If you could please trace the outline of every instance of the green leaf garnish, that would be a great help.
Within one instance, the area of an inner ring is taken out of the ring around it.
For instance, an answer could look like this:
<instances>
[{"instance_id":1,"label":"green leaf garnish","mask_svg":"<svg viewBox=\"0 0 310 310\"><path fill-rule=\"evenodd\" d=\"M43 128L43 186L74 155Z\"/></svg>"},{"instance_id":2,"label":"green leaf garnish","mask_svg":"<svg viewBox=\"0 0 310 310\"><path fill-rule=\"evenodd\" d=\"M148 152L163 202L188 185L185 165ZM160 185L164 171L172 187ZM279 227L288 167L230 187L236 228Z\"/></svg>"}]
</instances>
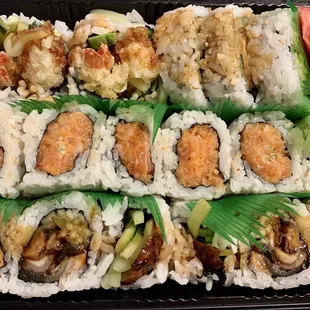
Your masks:
<instances>
[{"instance_id":1,"label":"green leaf garnish","mask_svg":"<svg viewBox=\"0 0 310 310\"><path fill-rule=\"evenodd\" d=\"M124 200L124 196L123 196L119 194L107 192L99 192L85 191L81 191L84 195L89 196L96 202L98 203L99 202L100 207L104 210L109 204L113 206L117 203L118 203L122 204Z\"/></svg>"},{"instance_id":2,"label":"green leaf garnish","mask_svg":"<svg viewBox=\"0 0 310 310\"><path fill-rule=\"evenodd\" d=\"M162 216L157 202L154 196L145 196L143 197L128 197L128 203L130 208L140 209L142 210L146 210L148 209L151 213L154 219L160 230L165 241L167 243L167 239L164 225Z\"/></svg>"},{"instance_id":3,"label":"green leaf garnish","mask_svg":"<svg viewBox=\"0 0 310 310\"><path fill-rule=\"evenodd\" d=\"M229 196L216 200L208 201L211 207L211 209L202 223L203 226L209 228L223 238L234 244L232 237L242 242L248 246L254 245L260 249L262 249L262 245L258 242L254 236L255 235L263 237L258 228L264 226L256 219L260 216L268 216L272 214L283 216L284 212L295 215L299 215L294 208L294 203L288 198L306 198L310 197L310 193L294 193L290 194L282 193L277 194L247 195L233 196ZM186 205L192 211L198 202L187 202Z\"/></svg>"}]
</instances>

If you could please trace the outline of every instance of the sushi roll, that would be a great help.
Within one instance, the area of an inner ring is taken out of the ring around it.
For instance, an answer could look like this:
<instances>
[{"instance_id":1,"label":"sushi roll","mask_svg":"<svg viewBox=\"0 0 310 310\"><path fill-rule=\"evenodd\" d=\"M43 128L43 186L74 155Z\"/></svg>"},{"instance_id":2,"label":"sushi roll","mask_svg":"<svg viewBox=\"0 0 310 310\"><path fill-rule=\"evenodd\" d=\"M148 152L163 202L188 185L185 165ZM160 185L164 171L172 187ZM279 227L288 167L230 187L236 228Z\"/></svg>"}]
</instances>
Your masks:
<instances>
[{"instance_id":1,"label":"sushi roll","mask_svg":"<svg viewBox=\"0 0 310 310\"><path fill-rule=\"evenodd\" d=\"M261 249L255 247L249 248L243 244L239 244L238 249L239 257L236 264L236 268L230 274L231 277L227 283L259 289L264 289L270 287L274 289L287 289L310 283L309 270L309 222L310 218L309 207L307 203L302 203L297 199L292 202L295 204L294 209L299 213L295 215L286 213L281 216L275 215L262 216L258 218L259 222L264 226L259 228L262 235L255 237L261 245Z\"/></svg>"},{"instance_id":2,"label":"sushi roll","mask_svg":"<svg viewBox=\"0 0 310 310\"><path fill-rule=\"evenodd\" d=\"M198 36L199 28L201 25L203 17L208 15L211 9L200 6L193 6L191 5L186 7L167 12L156 21L154 32L154 36L156 44L156 52L160 60L160 76L163 82L163 87L170 97L171 101L175 103L181 103L190 104L201 107L206 106L208 102L204 95L201 83L200 65L199 63L203 42L200 41Z\"/></svg>"},{"instance_id":3,"label":"sushi roll","mask_svg":"<svg viewBox=\"0 0 310 310\"><path fill-rule=\"evenodd\" d=\"M101 281L95 274L99 254L103 224L101 220L101 209L93 199L78 192L64 194L59 198L53 197L39 200L25 210L13 226L6 230L9 242L16 245L13 254L13 260L8 285L9 292L26 298L35 297L47 297L60 291L67 290L72 291L99 287Z\"/></svg>"},{"instance_id":4,"label":"sushi roll","mask_svg":"<svg viewBox=\"0 0 310 310\"><path fill-rule=\"evenodd\" d=\"M260 102L287 104L293 105L299 103L303 95L309 95L309 68L305 54L300 34L298 12L295 12L290 9L276 9L276 10L265 12L254 17L247 27L247 34L248 38L247 51L249 59L249 65L253 82L258 89L258 97L255 99Z\"/></svg>"},{"instance_id":5,"label":"sushi roll","mask_svg":"<svg viewBox=\"0 0 310 310\"><path fill-rule=\"evenodd\" d=\"M0 103L0 179L0 196L7 198L15 198L19 195L19 191L18 187L24 172L23 163L23 157L22 128L26 113L20 112L18 108L12 108L6 104Z\"/></svg>"},{"instance_id":6,"label":"sushi roll","mask_svg":"<svg viewBox=\"0 0 310 310\"><path fill-rule=\"evenodd\" d=\"M197 236L194 231L193 224L197 218L197 214L194 210L196 208L200 209L199 214L204 213L204 209L209 210L209 203L203 199L198 201L192 202L177 201L172 203L171 208L171 214L175 229L175 242L171 262L170 278L182 285L190 283L196 284L200 283L204 283L207 290L211 290L214 281L218 281L223 278L224 274L232 269L234 265L234 255L237 251L236 246L221 237L209 228L202 224L198 226ZM188 206L189 203L195 206L192 211Z\"/></svg>"},{"instance_id":7,"label":"sushi roll","mask_svg":"<svg viewBox=\"0 0 310 310\"><path fill-rule=\"evenodd\" d=\"M233 5L229 5L224 8L218 8L214 10L203 19L199 33L200 38L203 45L202 50L202 57L200 64L202 75L202 83L205 94L211 102L217 102L229 97L241 106L250 107L254 102L253 96L249 92L252 86L251 77L248 64L248 58L246 50L247 40L245 30L248 21L253 14L251 8L242 8Z\"/></svg>"},{"instance_id":8,"label":"sushi roll","mask_svg":"<svg viewBox=\"0 0 310 310\"><path fill-rule=\"evenodd\" d=\"M102 214L102 218L105 226L103 234L103 244L106 251L110 252L110 256L109 265L101 281L101 286L105 289L116 288L121 287L122 289L137 288L147 288L166 281L168 276L168 267L171 256L174 239L173 232L173 225L170 218L169 207L162 198L154 196L147 196L142 198L128 198L128 203L124 197L123 201L119 203L117 207L109 205L105 206Z\"/></svg>"},{"instance_id":9,"label":"sushi roll","mask_svg":"<svg viewBox=\"0 0 310 310\"><path fill-rule=\"evenodd\" d=\"M156 174L155 167L156 156L153 143L156 139L156 129L154 124L155 110L148 106L142 105L133 105L128 108L120 108L116 110L116 117L111 116L107 119L106 126L102 127L101 132L101 145L100 143L101 156L102 176L101 181L104 188L109 188L115 191L121 190L123 192L135 196L141 196L156 192L155 183Z\"/></svg>"},{"instance_id":10,"label":"sushi roll","mask_svg":"<svg viewBox=\"0 0 310 310\"><path fill-rule=\"evenodd\" d=\"M125 92L130 97L136 91L142 93L146 93L150 88L153 81L157 78L158 72L158 60L149 35L151 33L146 26L142 18L136 11L132 17L132 14L127 16L113 12L104 10L94 10L82 20L76 23L73 37L70 42L71 49L69 55L69 71L72 77L79 81L84 82L83 88L91 92L95 92L100 96L104 98L116 98ZM69 90L74 91L79 91L70 85L75 81L69 79ZM135 21L135 14L138 14L139 22Z\"/></svg>"},{"instance_id":11,"label":"sushi roll","mask_svg":"<svg viewBox=\"0 0 310 310\"><path fill-rule=\"evenodd\" d=\"M83 104L78 104L73 101L65 104L61 110L44 109L40 115L37 110L33 110L26 118L23 126L24 132L22 139L24 143L24 149L26 172L21 185L21 189L26 192L33 195L42 195L53 192L74 188L95 188L100 186L100 180L101 176L99 144L100 140L100 130L106 120L106 116L102 113L97 111L89 105Z\"/></svg>"},{"instance_id":12,"label":"sushi roll","mask_svg":"<svg viewBox=\"0 0 310 310\"><path fill-rule=\"evenodd\" d=\"M155 143L155 151L156 159L155 168L157 172L154 186L159 194L170 196L174 198L191 200L203 198L210 199L217 198L225 194L226 188L226 181L230 178L231 160L231 139L225 122L211 112L204 113L199 111L186 111L180 114L174 114L163 124L162 129L158 134L158 138Z\"/></svg>"},{"instance_id":13,"label":"sushi roll","mask_svg":"<svg viewBox=\"0 0 310 310\"><path fill-rule=\"evenodd\" d=\"M243 114L229 126L232 142L232 172L230 182L230 188L233 193L264 193L277 191L282 192L294 192L303 190L303 183L301 178L303 173L302 166L302 152L300 148L296 147L296 143L291 132L294 126L292 122L286 119L282 112L270 112L258 113L252 114Z\"/></svg>"},{"instance_id":14,"label":"sushi roll","mask_svg":"<svg viewBox=\"0 0 310 310\"><path fill-rule=\"evenodd\" d=\"M49 20L44 22L34 18L28 18L21 14L21 17L15 14L8 17L2 15L1 23L4 37L2 43L5 50L0 53L3 60L3 66L7 74L7 78L0 83L2 87L15 87L19 95L23 97L27 97L34 94L37 98L49 95L51 89L59 87L63 83L65 67L67 63L66 58L65 41Z\"/></svg>"}]
</instances>

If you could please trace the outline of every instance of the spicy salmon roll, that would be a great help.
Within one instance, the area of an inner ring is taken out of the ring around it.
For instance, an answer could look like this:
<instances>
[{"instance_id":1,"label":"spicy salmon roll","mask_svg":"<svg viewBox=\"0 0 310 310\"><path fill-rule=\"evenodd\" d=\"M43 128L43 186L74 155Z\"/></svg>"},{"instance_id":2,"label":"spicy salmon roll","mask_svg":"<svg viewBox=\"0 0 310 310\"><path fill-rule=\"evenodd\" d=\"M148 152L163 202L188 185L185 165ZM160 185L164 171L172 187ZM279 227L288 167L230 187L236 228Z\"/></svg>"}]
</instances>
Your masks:
<instances>
[{"instance_id":1,"label":"spicy salmon roll","mask_svg":"<svg viewBox=\"0 0 310 310\"><path fill-rule=\"evenodd\" d=\"M229 126L232 140L232 173L230 183L231 190L235 193L264 193L277 191L284 192L291 192L303 190L302 173L302 152L296 145L291 131L295 125L291 121L287 120L282 112L264 112L266 113L243 114Z\"/></svg>"},{"instance_id":2,"label":"spicy salmon roll","mask_svg":"<svg viewBox=\"0 0 310 310\"><path fill-rule=\"evenodd\" d=\"M103 113L99 113L89 105L79 105L72 102L65 104L61 110L52 110L46 109L40 114L35 110L30 113L27 117L24 124L24 133L22 139L25 145L24 149L26 170L21 187L25 192L36 195L40 195L61 190L73 188L93 188L100 185L100 161L98 147L99 143L100 129L106 118Z\"/></svg>"},{"instance_id":3,"label":"spicy salmon roll","mask_svg":"<svg viewBox=\"0 0 310 310\"><path fill-rule=\"evenodd\" d=\"M110 258L107 262L101 285L105 289L116 288L120 287L124 289L135 288L147 288L157 284L163 283L167 280L169 269L169 263L171 256L174 239L173 232L173 225L170 218L169 207L162 198L151 196L147 196L142 198L128 198L128 204L125 199L116 208L110 205L103 206L102 218L105 226L103 234L103 246L105 250L109 252ZM159 217L155 217L155 208Z\"/></svg>"},{"instance_id":4,"label":"spicy salmon roll","mask_svg":"<svg viewBox=\"0 0 310 310\"><path fill-rule=\"evenodd\" d=\"M19 195L19 191L18 187L21 181L22 176L24 172L23 163L23 158L22 127L26 114L22 112L17 108L12 108L5 104L0 104L0 112L1 116L0 121L0 196L7 198L15 198Z\"/></svg>"},{"instance_id":5,"label":"spicy salmon roll","mask_svg":"<svg viewBox=\"0 0 310 310\"><path fill-rule=\"evenodd\" d=\"M230 178L231 160L231 139L225 122L211 112L186 111L180 114L174 114L164 123L163 128L158 134L159 136L155 143L155 150L156 160L155 167L157 174L154 186L158 193L176 198L185 199L199 199L204 197L208 199L216 198L224 195L226 188L226 181Z\"/></svg>"},{"instance_id":6,"label":"spicy salmon roll","mask_svg":"<svg viewBox=\"0 0 310 310\"><path fill-rule=\"evenodd\" d=\"M101 240L103 225L101 219L101 209L93 199L77 192L65 194L57 199L41 199L26 209L16 222L6 233L10 236L10 240L14 239L16 246L13 258L13 264L10 270L10 277L8 285L9 292L26 298L33 297L47 297L65 289L72 291L99 287L101 281L95 274Z\"/></svg>"},{"instance_id":7,"label":"spicy salmon roll","mask_svg":"<svg viewBox=\"0 0 310 310\"><path fill-rule=\"evenodd\" d=\"M129 108L117 109L115 117L109 117L104 128L101 131L101 148L102 182L103 188L108 187L115 191L120 190L125 193L136 196L142 196L151 193L157 193L154 187L154 181L156 177L155 166L154 144L153 143L156 139L156 129L154 129L154 110L149 107L141 105L134 105Z\"/></svg>"},{"instance_id":8,"label":"spicy salmon roll","mask_svg":"<svg viewBox=\"0 0 310 310\"><path fill-rule=\"evenodd\" d=\"M129 98L138 92L139 95L147 93L158 74L158 60L151 40L149 36L153 32L148 30L141 16L136 12L141 17L142 21L137 22L130 14L126 16L122 14L104 10L94 10L82 20L76 23L73 37L70 42L69 64L70 66L69 71L72 77L69 78L69 86L70 93L80 91L75 88L73 78L84 83L83 88L91 92L95 92L100 96L104 98L116 98L122 95Z\"/></svg>"},{"instance_id":9,"label":"spicy salmon roll","mask_svg":"<svg viewBox=\"0 0 310 310\"><path fill-rule=\"evenodd\" d=\"M203 17L208 15L211 9L200 6L189 5L189 6L164 13L156 22L154 34L156 45L156 52L160 61L160 69L159 73L163 83L163 87L170 97L170 100L175 103L180 103L191 104L197 106L206 106L208 102L204 95L201 83L200 64L200 56L203 43L199 38L198 33L202 23Z\"/></svg>"}]
</instances>

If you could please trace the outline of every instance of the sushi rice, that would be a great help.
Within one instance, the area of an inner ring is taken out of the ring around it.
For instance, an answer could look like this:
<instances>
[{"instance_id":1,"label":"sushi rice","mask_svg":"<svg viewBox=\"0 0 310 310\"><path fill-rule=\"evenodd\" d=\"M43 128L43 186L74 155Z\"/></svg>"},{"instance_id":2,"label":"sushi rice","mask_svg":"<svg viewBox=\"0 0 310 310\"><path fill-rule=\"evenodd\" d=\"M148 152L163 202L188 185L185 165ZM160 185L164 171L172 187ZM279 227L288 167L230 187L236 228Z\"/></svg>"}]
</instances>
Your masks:
<instances>
[{"instance_id":1,"label":"sushi rice","mask_svg":"<svg viewBox=\"0 0 310 310\"><path fill-rule=\"evenodd\" d=\"M302 173L303 175L302 164L302 153L300 148L296 147L293 136L290 133L294 125L292 122L286 119L284 113L280 112L270 112L258 113L252 114L244 113L229 126L232 144L232 151L231 155L232 161L232 173L230 181L230 190L234 193L265 193L277 191L282 192L294 192L303 190ZM276 184L272 184L264 180L253 171L251 169L248 163L242 159L242 154L240 150L240 136L246 125L252 123L267 123L273 125L276 129L280 131L286 144L292 163L292 176L288 177Z\"/></svg>"},{"instance_id":2,"label":"sushi rice","mask_svg":"<svg viewBox=\"0 0 310 310\"><path fill-rule=\"evenodd\" d=\"M225 181L230 178L231 160L231 139L225 122L211 112L204 113L199 111L186 111L179 114L174 114L164 123L163 128L158 134L158 138L155 142L155 151L156 161L155 168L157 172L154 183L157 193L175 198L193 200L202 198L209 199L219 198L225 194L226 185L218 187L212 186L206 187L200 186L194 189L190 188L186 188L179 184L175 175L175 172L178 166L178 158L176 152L176 145L181 136L182 131L186 130L197 124L210 124L212 128L216 131L219 141L219 170L223 175Z\"/></svg>"},{"instance_id":3,"label":"sushi rice","mask_svg":"<svg viewBox=\"0 0 310 310\"><path fill-rule=\"evenodd\" d=\"M22 135L22 125L26 115L25 113L19 111L19 108L12 108L8 105L0 103L0 112L1 116L0 121L0 147L2 147L4 151L4 159L3 164L0 170L0 196L7 198L16 198L19 194L18 184L20 183L24 171L23 164L23 145L21 137Z\"/></svg>"},{"instance_id":4,"label":"sushi rice","mask_svg":"<svg viewBox=\"0 0 310 310\"><path fill-rule=\"evenodd\" d=\"M62 198L61 202L52 199L50 200L36 202L34 205L26 209L23 214L19 217L16 223L12 228L23 234L18 241L20 247L27 244L38 227L41 219L53 211L61 209L72 210L73 214L77 214L80 210L86 219L93 234L87 257L87 263L88 267L86 271L82 270L75 271L67 276L62 276L58 282L52 283L36 283L26 282L18 278L19 268L19 262L21 251L17 245L16 253L13 253L13 264L10 270L10 276L8 286L10 293L19 295L25 298L36 297L48 297L60 291L67 290L73 291L94 288L98 288L100 284L99 278L95 276L96 268L96 263L101 241L101 233L103 228L103 224L100 217L100 210L99 206L95 204L93 200L78 192L73 192Z\"/></svg>"},{"instance_id":5,"label":"sushi rice","mask_svg":"<svg viewBox=\"0 0 310 310\"><path fill-rule=\"evenodd\" d=\"M100 186L100 152L99 148L100 136L100 132L106 120L106 116L102 113L97 111L88 105L78 105L73 102L64 105L61 111L45 109L40 115L36 110L31 112L26 118L23 126L24 132L22 139L24 146L26 173L20 186L22 190L31 194L40 195L57 191L75 188L83 189L96 188ZM92 120L94 124L94 130L92 138L92 145L90 150L75 160L75 166L73 170L62 174L58 176L53 176L49 175L45 172L36 171L36 154L41 140L49 123L56 119L59 114L67 111L71 112L76 111L82 112Z\"/></svg>"}]
</instances>

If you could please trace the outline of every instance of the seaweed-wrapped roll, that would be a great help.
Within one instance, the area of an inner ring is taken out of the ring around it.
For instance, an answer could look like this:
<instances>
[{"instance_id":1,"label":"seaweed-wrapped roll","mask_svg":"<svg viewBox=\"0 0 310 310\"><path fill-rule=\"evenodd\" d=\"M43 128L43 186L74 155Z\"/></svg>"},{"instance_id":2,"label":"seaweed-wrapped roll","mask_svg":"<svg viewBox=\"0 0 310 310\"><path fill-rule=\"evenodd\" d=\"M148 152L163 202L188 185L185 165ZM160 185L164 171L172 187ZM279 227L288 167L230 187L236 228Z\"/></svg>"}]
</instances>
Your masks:
<instances>
[{"instance_id":1,"label":"seaweed-wrapped roll","mask_svg":"<svg viewBox=\"0 0 310 310\"><path fill-rule=\"evenodd\" d=\"M102 217L105 227L103 234L103 244L106 251L109 251L110 259L102 279L101 286L106 289L120 287L125 289L132 288L147 288L156 284L164 283L168 276L168 267L171 256L173 243L174 243L173 226L170 218L169 207L162 198L151 196L147 196L142 198L128 198L128 205L125 197L117 208L110 205L104 206Z\"/></svg>"},{"instance_id":2,"label":"seaweed-wrapped roll","mask_svg":"<svg viewBox=\"0 0 310 310\"><path fill-rule=\"evenodd\" d=\"M156 152L157 158L155 168L157 172L157 176L155 180L155 187L158 193L165 194L174 198L193 199L197 199L204 198L208 199L217 198L225 194L226 186L225 182L229 179L231 166L231 139L227 128L225 122L211 112L186 111L180 114L174 114L164 123L163 128L158 134L158 138L155 143Z\"/></svg>"},{"instance_id":3,"label":"seaweed-wrapped roll","mask_svg":"<svg viewBox=\"0 0 310 310\"><path fill-rule=\"evenodd\" d=\"M100 160L98 151L100 130L106 119L105 115L88 105L78 104L74 102L64 104L61 110L44 109L40 115L36 109L28 115L23 126L24 132L22 139L25 145L24 149L26 170L21 187L24 191L31 194L40 195L61 190L75 188L93 188L100 185Z\"/></svg>"},{"instance_id":4,"label":"seaweed-wrapped roll","mask_svg":"<svg viewBox=\"0 0 310 310\"><path fill-rule=\"evenodd\" d=\"M16 224L6 231L8 237L16 246L13 255L13 264L10 270L10 277L8 285L9 292L24 297L46 297L63 290L79 290L99 287L100 281L95 275L101 241L101 235L103 227L100 214L100 208L94 200L78 192L73 192L57 198L52 197L38 201L24 211L22 215L17 219Z\"/></svg>"},{"instance_id":5,"label":"seaweed-wrapped roll","mask_svg":"<svg viewBox=\"0 0 310 310\"><path fill-rule=\"evenodd\" d=\"M297 147L295 139L291 132L294 126L292 122L286 119L282 112L263 112L265 113L245 114L242 115L230 125L229 129L231 134L232 144L232 173L230 183L231 190L235 193L262 193L278 191L283 192L293 192L303 190L302 173L302 151Z\"/></svg>"}]
</instances>

